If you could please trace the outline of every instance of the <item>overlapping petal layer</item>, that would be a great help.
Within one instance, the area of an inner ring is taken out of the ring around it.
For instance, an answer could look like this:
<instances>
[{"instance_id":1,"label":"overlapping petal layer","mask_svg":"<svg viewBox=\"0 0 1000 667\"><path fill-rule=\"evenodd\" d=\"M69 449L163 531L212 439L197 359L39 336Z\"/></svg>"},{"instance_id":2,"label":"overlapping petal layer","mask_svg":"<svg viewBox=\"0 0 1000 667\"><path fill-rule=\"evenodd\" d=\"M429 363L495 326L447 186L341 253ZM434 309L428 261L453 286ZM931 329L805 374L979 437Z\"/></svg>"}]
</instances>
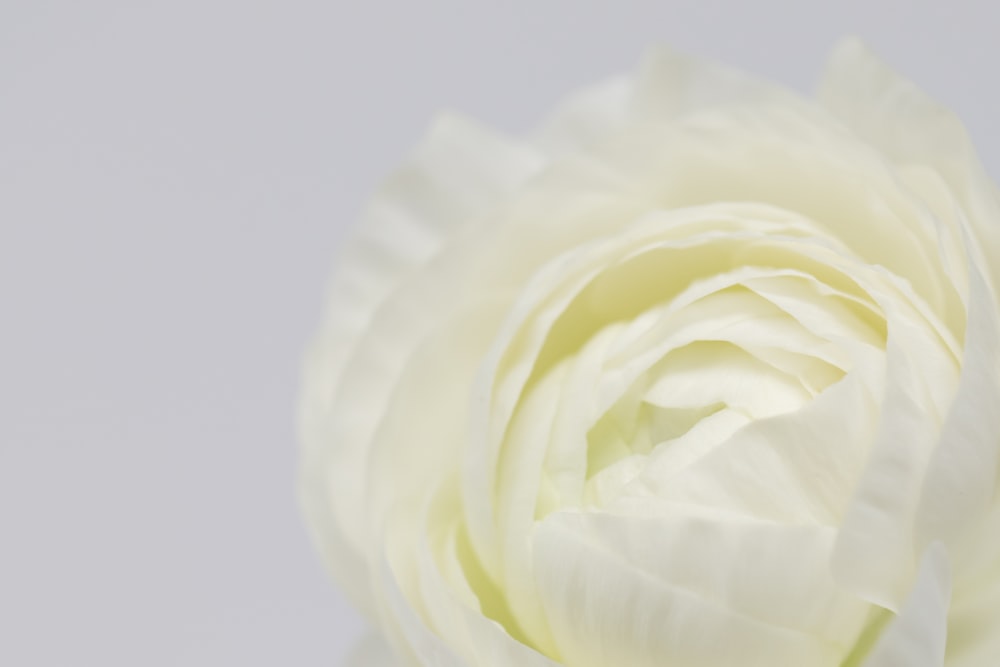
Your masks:
<instances>
[{"instance_id":1,"label":"overlapping petal layer","mask_svg":"<svg viewBox=\"0 0 1000 667\"><path fill-rule=\"evenodd\" d=\"M738 665L986 667L1000 659L993 629L1000 620L1000 431L999 198L977 164L961 126L850 41L836 52L818 105L769 84L662 51L651 54L637 77L619 79L585 92L557 111L531 144L517 145L459 118L447 117L374 202L333 283L331 315L308 363L303 413L305 505L321 546L344 585L380 621L400 658L415 665L720 667Z\"/></svg>"}]
</instances>

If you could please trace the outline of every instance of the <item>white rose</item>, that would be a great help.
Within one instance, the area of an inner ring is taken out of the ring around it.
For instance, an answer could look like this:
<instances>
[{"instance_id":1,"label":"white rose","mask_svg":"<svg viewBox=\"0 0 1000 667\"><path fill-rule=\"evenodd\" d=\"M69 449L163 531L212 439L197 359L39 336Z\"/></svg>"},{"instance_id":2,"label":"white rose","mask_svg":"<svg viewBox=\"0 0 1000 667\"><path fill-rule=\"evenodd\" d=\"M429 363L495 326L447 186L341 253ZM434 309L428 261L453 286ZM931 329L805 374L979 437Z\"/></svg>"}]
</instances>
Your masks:
<instances>
[{"instance_id":1,"label":"white rose","mask_svg":"<svg viewBox=\"0 0 1000 667\"><path fill-rule=\"evenodd\" d=\"M530 141L512 141L461 117L445 116L372 202L334 277L327 320L307 360L303 407L303 498L312 530L339 582L386 634L400 663L413 665L759 667L906 666L993 667L1000 663L1000 505L996 492L1000 442L1000 201L958 121L850 40L836 49L816 102L731 71L657 50L635 76L606 83L571 99Z\"/></svg>"}]
</instances>

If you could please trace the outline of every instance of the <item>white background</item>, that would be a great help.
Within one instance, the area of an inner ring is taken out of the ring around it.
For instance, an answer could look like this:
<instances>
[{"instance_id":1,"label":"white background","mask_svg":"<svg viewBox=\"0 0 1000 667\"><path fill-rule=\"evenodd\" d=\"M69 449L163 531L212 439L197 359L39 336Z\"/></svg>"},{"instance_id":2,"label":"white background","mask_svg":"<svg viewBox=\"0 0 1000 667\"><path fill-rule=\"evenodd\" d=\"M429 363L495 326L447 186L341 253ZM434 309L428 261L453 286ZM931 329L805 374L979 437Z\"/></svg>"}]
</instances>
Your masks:
<instances>
[{"instance_id":1,"label":"white background","mask_svg":"<svg viewBox=\"0 0 1000 667\"><path fill-rule=\"evenodd\" d=\"M362 623L327 580L301 526L293 491L297 455L293 424L299 353L318 319L330 259L368 192L417 139L436 108L453 107L514 132L528 129L561 96L584 83L633 67L647 45L660 42L747 68L808 92L835 38L853 32L964 117L992 174L1000 174L1000 15L984 2L647 2L544 0L518 2L169 0L162 2L0 0L0 664L15 666L334 666L362 630Z\"/></svg>"}]
</instances>

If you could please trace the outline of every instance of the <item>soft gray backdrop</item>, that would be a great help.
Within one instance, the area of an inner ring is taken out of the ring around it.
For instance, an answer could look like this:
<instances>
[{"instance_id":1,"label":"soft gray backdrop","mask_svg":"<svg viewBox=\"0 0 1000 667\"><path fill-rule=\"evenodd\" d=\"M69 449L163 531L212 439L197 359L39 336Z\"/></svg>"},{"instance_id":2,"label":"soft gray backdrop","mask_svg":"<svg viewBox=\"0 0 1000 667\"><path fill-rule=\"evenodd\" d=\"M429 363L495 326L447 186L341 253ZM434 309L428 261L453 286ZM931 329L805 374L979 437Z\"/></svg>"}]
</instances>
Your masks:
<instances>
[{"instance_id":1,"label":"soft gray backdrop","mask_svg":"<svg viewBox=\"0 0 1000 667\"><path fill-rule=\"evenodd\" d=\"M1000 173L999 13L988 2L733 2L425 1L184 0L113 2L94 0L0 0L0 664L15 666L333 666L362 631L362 623L327 581L301 526L293 492L296 457L293 416L299 352L317 320L331 257L368 192L417 139L435 108L459 109L511 131L525 130L562 95L587 82L632 67L648 43L667 42L809 90L830 45L842 34L854 32L965 118L992 173Z\"/></svg>"}]
</instances>

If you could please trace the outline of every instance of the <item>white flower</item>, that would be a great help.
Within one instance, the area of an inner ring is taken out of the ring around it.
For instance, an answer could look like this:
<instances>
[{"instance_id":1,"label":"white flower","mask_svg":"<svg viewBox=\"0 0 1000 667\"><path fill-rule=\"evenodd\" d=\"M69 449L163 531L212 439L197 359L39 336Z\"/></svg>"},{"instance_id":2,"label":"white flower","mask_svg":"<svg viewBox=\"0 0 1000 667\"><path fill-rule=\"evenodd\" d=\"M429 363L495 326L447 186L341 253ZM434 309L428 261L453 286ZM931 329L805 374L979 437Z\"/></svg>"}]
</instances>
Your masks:
<instances>
[{"instance_id":1,"label":"white flower","mask_svg":"<svg viewBox=\"0 0 1000 667\"><path fill-rule=\"evenodd\" d=\"M302 493L311 528L338 581L381 628L402 665L745 667L993 667L1000 663L1000 501L996 490L1000 447L1000 198L980 166L960 123L851 40L837 48L816 102L721 68L657 50L635 76L612 81L574 97L530 141L512 141L463 118L446 115L371 203L333 278L327 320L307 360L301 424L304 444Z\"/></svg>"}]
</instances>

